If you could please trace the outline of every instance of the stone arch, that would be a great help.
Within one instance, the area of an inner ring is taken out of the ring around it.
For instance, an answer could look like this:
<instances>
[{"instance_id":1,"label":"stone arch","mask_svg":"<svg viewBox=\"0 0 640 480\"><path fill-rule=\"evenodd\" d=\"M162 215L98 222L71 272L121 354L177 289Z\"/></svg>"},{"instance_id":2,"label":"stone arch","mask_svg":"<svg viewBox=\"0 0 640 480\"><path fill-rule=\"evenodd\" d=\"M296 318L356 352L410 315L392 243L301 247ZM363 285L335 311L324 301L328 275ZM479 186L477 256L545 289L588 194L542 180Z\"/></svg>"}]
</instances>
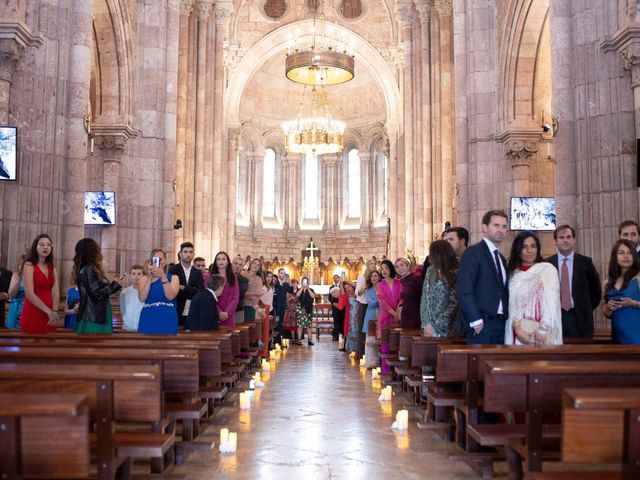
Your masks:
<instances>
[{"instance_id":1,"label":"stone arch","mask_svg":"<svg viewBox=\"0 0 640 480\"><path fill-rule=\"evenodd\" d=\"M502 120L504 128L515 125L525 127L538 127L542 112L536 111L539 100L536 86L541 80L541 75L548 75L550 80L550 65L546 64L550 57L550 53L546 56L542 48L547 46L549 35L549 0L512 0L505 16L505 27L500 56L500 71L501 77L500 86L502 102Z\"/></svg>"},{"instance_id":2,"label":"stone arch","mask_svg":"<svg viewBox=\"0 0 640 480\"><path fill-rule=\"evenodd\" d=\"M241 126L240 133L240 145L245 154L256 154L264 150L264 146L261 133L256 126L250 123L245 123Z\"/></svg>"},{"instance_id":3,"label":"stone arch","mask_svg":"<svg viewBox=\"0 0 640 480\"><path fill-rule=\"evenodd\" d=\"M368 129L363 136L363 150L369 153L373 153L376 149L383 151L389 156L389 146L388 148L389 141L387 133L383 125L379 124Z\"/></svg>"},{"instance_id":4,"label":"stone arch","mask_svg":"<svg viewBox=\"0 0 640 480\"><path fill-rule=\"evenodd\" d=\"M132 35L130 12L121 0L95 0L92 23L93 35L94 61L91 83L92 110L94 121L103 124L111 124L115 123L128 124L132 110L130 105L133 99L132 91L134 84L132 75L135 58Z\"/></svg>"},{"instance_id":5,"label":"stone arch","mask_svg":"<svg viewBox=\"0 0 640 480\"><path fill-rule=\"evenodd\" d=\"M281 130L277 129L270 129L263 133L262 137L265 148L270 147L274 149L276 153L276 158L283 158L287 154L285 146L283 139L283 134Z\"/></svg>"},{"instance_id":6,"label":"stone arch","mask_svg":"<svg viewBox=\"0 0 640 480\"><path fill-rule=\"evenodd\" d=\"M240 125L240 106L242 94L247 83L254 73L269 59L274 55L285 50L291 37L298 31L310 32L313 23L310 19L283 26L266 35L249 49L239 62L235 69L230 73L228 85L225 95L225 113L223 119L223 129ZM358 34L340 25L334 25L333 28L337 30L347 38L353 39L353 48L356 59L356 69L359 63L367 67L380 87L385 101L386 113L386 125L390 135L397 133L401 120L401 112L402 104L396 78L392 70L380 53L371 44ZM299 37L302 42L310 40L311 35L307 33Z\"/></svg>"}]
</instances>

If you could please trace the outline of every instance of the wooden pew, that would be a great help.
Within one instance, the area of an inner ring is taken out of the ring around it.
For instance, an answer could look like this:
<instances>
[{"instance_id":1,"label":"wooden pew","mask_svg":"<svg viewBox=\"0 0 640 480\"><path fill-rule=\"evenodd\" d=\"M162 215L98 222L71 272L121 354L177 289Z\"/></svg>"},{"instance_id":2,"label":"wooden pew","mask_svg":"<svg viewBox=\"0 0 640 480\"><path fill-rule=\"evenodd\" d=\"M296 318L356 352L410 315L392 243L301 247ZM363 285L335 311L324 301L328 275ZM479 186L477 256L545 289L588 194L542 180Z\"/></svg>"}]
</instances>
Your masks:
<instances>
[{"instance_id":1,"label":"wooden pew","mask_svg":"<svg viewBox=\"0 0 640 480\"><path fill-rule=\"evenodd\" d=\"M174 444L174 435L161 433L162 411L161 367L152 365L102 365L57 363L43 357L39 363L0 363L0 392L7 393L70 393L81 394L87 398L91 419L96 424L96 453L99 479L113 479L119 465L125 462L124 471L128 470L130 458L135 456L162 457ZM23 430L24 445L40 449L42 438L47 435L47 424L31 423ZM114 424L116 422L141 422L150 424L150 433L114 433ZM25 474L36 476L46 475L50 464L28 461L29 469ZM74 449L65 444L73 454Z\"/></svg>"},{"instance_id":2,"label":"wooden pew","mask_svg":"<svg viewBox=\"0 0 640 480\"><path fill-rule=\"evenodd\" d=\"M571 345L534 347L533 346L489 345L439 345L436 362L436 385L462 385L463 396L457 407L457 438L460 445L468 451L477 451L477 444L465 434L466 425L474 425L478 423L478 415L482 400L481 387L486 371L486 362L494 360L509 361L552 360L614 360L618 359L633 360L640 360L640 346L628 345Z\"/></svg>"},{"instance_id":3,"label":"wooden pew","mask_svg":"<svg viewBox=\"0 0 640 480\"><path fill-rule=\"evenodd\" d=\"M602 480L634 480L640 478L640 388L626 388L622 389L606 388L571 388L564 390L562 397L563 410L562 429L562 459L564 463L603 464L618 464L622 466L621 471L600 470L596 471L551 471L531 473L528 477L538 480L583 480L586 474Z\"/></svg>"},{"instance_id":4,"label":"wooden pew","mask_svg":"<svg viewBox=\"0 0 640 480\"><path fill-rule=\"evenodd\" d=\"M77 394L62 394L0 393L0 446L0 478L21 478L23 474L32 476L46 474L47 478L71 478L88 477L90 469L89 442L89 411L86 396ZM35 437L29 432L35 428L41 435Z\"/></svg>"},{"instance_id":5,"label":"wooden pew","mask_svg":"<svg viewBox=\"0 0 640 480\"><path fill-rule=\"evenodd\" d=\"M510 479L523 479L522 460L526 459L529 472L539 472L542 468L543 440L544 431L543 413L559 411L562 403L562 392L564 388L599 387L640 387L640 362L624 360L612 361L587 361L487 361L487 371L485 379L484 408L490 412L527 412L524 443L517 435L505 446ZM469 432L481 445L483 437L490 436L493 428L518 428L518 425L477 425L469 427Z\"/></svg>"}]
</instances>

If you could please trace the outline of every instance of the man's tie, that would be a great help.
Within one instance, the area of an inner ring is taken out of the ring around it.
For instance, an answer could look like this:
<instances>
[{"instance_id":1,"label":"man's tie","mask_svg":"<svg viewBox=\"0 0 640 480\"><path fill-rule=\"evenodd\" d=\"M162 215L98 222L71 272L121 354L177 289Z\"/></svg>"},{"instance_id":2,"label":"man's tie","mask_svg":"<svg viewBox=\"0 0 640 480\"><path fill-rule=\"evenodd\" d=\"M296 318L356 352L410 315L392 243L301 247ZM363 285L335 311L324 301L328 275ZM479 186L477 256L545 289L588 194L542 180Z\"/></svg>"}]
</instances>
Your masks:
<instances>
[{"instance_id":1,"label":"man's tie","mask_svg":"<svg viewBox=\"0 0 640 480\"><path fill-rule=\"evenodd\" d=\"M504 280L502 270L501 260L500 255L498 249L494 250L494 254L499 280L501 285L504 285Z\"/></svg>"},{"instance_id":2,"label":"man's tie","mask_svg":"<svg viewBox=\"0 0 640 480\"><path fill-rule=\"evenodd\" d=\"M561 306L563 310L568 311L572 308L571 305L571 297L569 276L569 272L567 262L567 258L563 256L563 262L561 268L560 288L561 292Z\"/></svg>"}]
</instances>

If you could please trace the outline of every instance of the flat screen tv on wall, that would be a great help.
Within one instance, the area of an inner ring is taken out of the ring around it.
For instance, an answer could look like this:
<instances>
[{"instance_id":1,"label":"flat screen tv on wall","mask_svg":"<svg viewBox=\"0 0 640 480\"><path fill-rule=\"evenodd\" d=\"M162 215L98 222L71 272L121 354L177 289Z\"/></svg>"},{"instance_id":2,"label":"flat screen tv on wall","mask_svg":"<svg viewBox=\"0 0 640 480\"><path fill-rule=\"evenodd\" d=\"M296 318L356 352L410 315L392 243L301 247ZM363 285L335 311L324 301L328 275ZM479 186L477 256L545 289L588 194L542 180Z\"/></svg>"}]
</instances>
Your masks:
<instances>
[{"instance_id":1,"label":"flat screen tv on wall","mask_svg":"<svg viewBox=\"0 0 640 480\"><path fill-rule=\"evenodd\" d=\"M0 126L0 181L12 181L16 180L17 164L17 128L9 126Z\"/></svg>"},{"instance_id":2,"label":"flat screen tv on wall","mask_svg":"<svg viewBox=\"0 0 640 480\"><path fill-rule=\"evenodd\" d=\"M556 199L551 197L511 197L510 220L510 230L552 231L556 229Z\"/></svg>"},{"instance_id":3,"label":"flat screen tv on wall","mask_svg":"<svg viewBox=\"0 0 640 480\"><path fill-rule=\"evenodd\" d=\"M106 191L94 191L92 192L85 192L84 217L84 225L116 225L116 214L115 193Z\"/></svg>"}]
</instances>

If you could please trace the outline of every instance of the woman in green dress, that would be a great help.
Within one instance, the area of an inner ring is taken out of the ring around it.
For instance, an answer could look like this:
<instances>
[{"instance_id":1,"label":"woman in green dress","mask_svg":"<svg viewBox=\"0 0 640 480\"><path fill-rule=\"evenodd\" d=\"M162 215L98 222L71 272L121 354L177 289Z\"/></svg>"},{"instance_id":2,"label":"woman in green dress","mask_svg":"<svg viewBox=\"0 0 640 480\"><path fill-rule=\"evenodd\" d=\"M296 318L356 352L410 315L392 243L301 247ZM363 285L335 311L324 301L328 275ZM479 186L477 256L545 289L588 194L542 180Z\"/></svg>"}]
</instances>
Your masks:
<instances>
[{"instance_id":1,"label":"woman in green dress","mask_svg":"<svg viewBox=\"0 0 640 480\"><path fill-rule=\"evenodd\" d=\"M80 295L80 299L75 328L77 333L94 334L98 333L109 334L113 332L111 309L109 297L122 288L123 276L111 282L106 279L102 264L102 255L99 247L93 239L85 238L76 243L72 278L75 278Z\"/></svg>"}]
</instances>

